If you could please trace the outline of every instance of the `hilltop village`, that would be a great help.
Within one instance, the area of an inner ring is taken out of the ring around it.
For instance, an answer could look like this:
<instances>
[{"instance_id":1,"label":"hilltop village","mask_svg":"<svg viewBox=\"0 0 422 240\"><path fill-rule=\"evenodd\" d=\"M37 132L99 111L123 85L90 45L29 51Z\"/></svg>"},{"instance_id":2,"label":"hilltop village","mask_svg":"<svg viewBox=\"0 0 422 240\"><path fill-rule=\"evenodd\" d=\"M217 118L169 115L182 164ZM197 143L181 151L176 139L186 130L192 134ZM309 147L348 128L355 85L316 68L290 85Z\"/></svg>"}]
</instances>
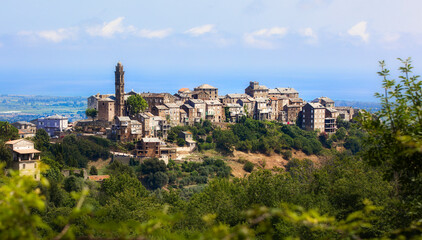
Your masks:
<instances>
[{"instance_id":1,"label":"hilltop village","mask_svg":"<svg viewBox=\"0 0 422 240\"><path fill-rule=\"evenodd\" d=\"M34 138L38 129L44 129L53 142L58 142L67 135L75 133L79 136L95 136L109 139L121 143L134 143L134 148L129 155L113 151L112 155L130 158L158 158L168 163L170 159L178 160L197 149L197 143L190 131L182 131L178 133L177 139L183 139L182 144L175 144L167 141L169 132L173 127L182 126L190 126L207 121L213 125L225 129L231 123L235 123L245 117L263 121L276 121L286 125L297 125L306 131L316 131L322 134L330 135L336 132L337 128L336 120L350 121L358 111L350 107L336 107L334 101L327 97L319 97L308 103L299 97L299 92L292 88L269 88L252 81L245 89L245 93L234 93L223 96L219 95L218 89L208 84L203 84L193 89L181 88L176 94L164 93L138 93L134 91L125 92L125 83L123 66L119 61L115 69L115 94L98 94L88 97L87 101L88 109L96 112L90 119L69 123L68 118L56 114L51 116L36 119L29 122L19 121L11 124L18 129L20 138ZM30 141L22 139L6 142L13 154L13 160L20 164L12 168L28 171L27 175L33 175L36 180L40 176L36 168L40 151L34 148L34 144ZM128 100L132 96L141 96L147 104L146 109L134 113L130 111Z\"/></svg>"},{"instance_id":2,"label":"hilltop village","mask_svg":"<svg viewBox=\"0 0 422 240\"><path fill-rule=\"evenodd\" d=\"M308 103L299 97L299 92L292 88L269 88L252 81L246 88L244 93L235 93L222 96L218 94L218 89L208 84L203 84L193 89L181 88L173 95L169 93L138 93L134 91L125 92L124 85L124 74L123 65L119 62L116 67L115 74L115 94L98 94L90 96L87 100L88 108L95 109L99 112L95 123L110 129L110 133L115 134L116 139L120 141L129 141L149 137L165 137L168 130L172 127L180 125L191 125L206 120L218 125L227 122L237 122L241 117L246 116L257 120L278 121L284 124L296 124L306 130L324 132L329 134L336 132L336 122L337 116L346 121L351 120L357 111L351 107L336 107L334 101L327 97L319 97ZM148 106L144 112L129 116L126 100L132 95L139 95L147 102ZM92 123L85 121L87 125Z\"/></svg>"}]
</instances>

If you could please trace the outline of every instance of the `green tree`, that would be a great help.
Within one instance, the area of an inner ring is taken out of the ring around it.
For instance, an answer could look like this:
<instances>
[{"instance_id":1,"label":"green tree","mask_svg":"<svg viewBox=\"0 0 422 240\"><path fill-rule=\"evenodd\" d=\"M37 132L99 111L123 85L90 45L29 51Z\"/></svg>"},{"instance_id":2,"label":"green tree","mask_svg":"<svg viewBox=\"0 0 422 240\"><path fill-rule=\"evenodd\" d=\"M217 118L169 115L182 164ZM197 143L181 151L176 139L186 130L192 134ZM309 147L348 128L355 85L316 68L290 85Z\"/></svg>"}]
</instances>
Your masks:
<instances>
[{"instance_id":1,"label":"green tree","mask_svg":"<svg viewBox=\"0 0 422 240\"><path fill-rule=\"evenodd\" d=\"M36 134L34 138L35 142L35 148L43 152L47 151L49 148L50 137L49 136L47 132L43 129L37 129Z\"/></svg>"},{"instance_id":2,"label":"green tree","mask_svg":"<svg viewBox=\"0 0 422 240\"><path fill-rule=\"evenodd\" d=\"M96 109L92 108L87 108L85 112L85 113L87 117L91 117L93 121L97 116L98 112Z\"/></svg>"},{"instance_id":3,"label":"green tree","mask_svg":"<svg viewBox=\"0 0 422 240\"><path fill-rule=\"evenodd\" d=\"M374 95L381 100L382 107L381 110L372 114L368 112L364 111L361 118L362 127L370 134L366 139L365 143L368 148L365 152L365 157L371 164L378 165L385 165L388 169L387 176L390 180L395 176L399 176L402 186L408 183L416 183L417 179L421 180L422 164L422 93L421 82L418 76L408 76L412 73L411 58L404 60L398 59L402 62L403 66L398 69L403 73L399 76L400 81L398 84L394 79L389 79L390 71L386 69L384 61L380 61L381 70L378 74L383 78L383 87L385 90L385 94L377 93Z\"/></svg>"},{"instance_id":4,"label":"green tree","mask_svg":"<svg viewBox=\"0 0 422 240\"><path fill-rule=\"evenodd\" d=\"M147 102L138 94L130 96L127 100L127 107L130 115L133 116L137 114L142 111L146 111L145 110L148 106Z\"/></svg>"},{"instance_id":5,"label":"green tree","mask_svg":"<svg viewBox=\"0 0 422 240\"><path fill-rule=\"evenodd\" d=\"M9 123L4 121L0 121L0 141L5 141L14 140L19 138L18 131L18 129L17 129Z\"/></svg>"},{"instance_id":6,"label":"green tree","mask_svg":"<svg viewBox=\"0 0 422 240\"><path fill-rule=\"evenodd\" d=\"M95 166L91 166L89 174L92 175L98 175L98 171L96 167Z\"/></svg>"}]
</instances>

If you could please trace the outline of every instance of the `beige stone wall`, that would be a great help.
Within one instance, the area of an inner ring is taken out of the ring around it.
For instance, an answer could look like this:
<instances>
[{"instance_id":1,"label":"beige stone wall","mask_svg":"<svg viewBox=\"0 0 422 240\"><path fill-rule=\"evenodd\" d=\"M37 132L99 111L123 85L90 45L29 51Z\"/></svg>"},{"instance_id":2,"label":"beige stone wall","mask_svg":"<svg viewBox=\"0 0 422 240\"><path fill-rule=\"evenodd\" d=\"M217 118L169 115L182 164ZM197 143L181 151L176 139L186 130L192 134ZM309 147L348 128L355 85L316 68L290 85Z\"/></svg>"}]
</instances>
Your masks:
<instances>
[{"instance_id":1,"label":"beige stone wall","mask_svg":"<svg viewBox=\"0 0 422 240\"><path fill-rule=\"evenodd\" d=\"M113 121L115 113L115 103L112 101L99 101L98 106L98 120L106 121L110 122Z\"/></svg>"}]
</instances>

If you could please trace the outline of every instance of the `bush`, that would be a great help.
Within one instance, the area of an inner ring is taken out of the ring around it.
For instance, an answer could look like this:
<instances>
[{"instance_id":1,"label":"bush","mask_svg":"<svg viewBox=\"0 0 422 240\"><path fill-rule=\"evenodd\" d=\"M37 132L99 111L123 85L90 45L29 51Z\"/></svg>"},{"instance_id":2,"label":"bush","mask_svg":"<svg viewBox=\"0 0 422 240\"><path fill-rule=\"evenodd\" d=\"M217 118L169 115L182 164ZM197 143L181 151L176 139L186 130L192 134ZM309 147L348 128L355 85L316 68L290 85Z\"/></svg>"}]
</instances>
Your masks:
<instances>
[{"instance_id":1,"label":"bush","mask_svg":"<svg viewBox=\"0 0 422 240\"><path fill-rule=\"evenodd\" d=\"M290 160L292 156L292 152L289 150L285 150L287 151L283 151L282 154L283 158L287 160Z\"/></svg>"},{"instance_id":2,"label":"bush","mask_svg":"<svg viewBox=\"0 0 422 240\"><path fill-rule=\"evenodd\" d=\"M183 147L186 143L184 139L180 138L177 139L177 144L179 147Z\"/></svg>"},{"instance_id":3,"label":"bush","mask_svg":"<svg viewBox=\"0 0 422 240\"><path fill-rule=\"evenodd\" d=\"M254 168L254 164L252 162L248 161L244 164L243 169L244 170L249 173L252 172Z\"/></svg>"},{"instance_id":4,"label":"bush","mask_svg":"<svg viewBox=\"0 0 422 240\"><path fill-rule=\"evenodd\" d=\"M96 167L95 166L91 166L89 174L92 175L98 175L98 171Z\"/></svg>"}]
</instances>

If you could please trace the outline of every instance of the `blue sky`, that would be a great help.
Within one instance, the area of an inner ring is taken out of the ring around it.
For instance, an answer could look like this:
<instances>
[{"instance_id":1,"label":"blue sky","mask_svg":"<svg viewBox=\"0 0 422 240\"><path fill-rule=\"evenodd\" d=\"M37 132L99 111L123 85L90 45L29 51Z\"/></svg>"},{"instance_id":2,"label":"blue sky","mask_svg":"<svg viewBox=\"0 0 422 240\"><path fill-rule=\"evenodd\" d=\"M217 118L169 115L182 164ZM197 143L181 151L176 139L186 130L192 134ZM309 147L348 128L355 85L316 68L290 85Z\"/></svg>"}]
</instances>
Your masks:
<instances>
[{"instance_id":1,"label":"blue sky","mask_svg":"<svg viewBox=\"0 0 422 240\"><path fill-rule=\"evenodd\" d=\"M400 65L394 58L412 57L416 73L422 68L422 37L421 18L422 0L244 0L112 1L28 1L22 1L4 1L0 9L0 94L32 94L86 96L99 92L106 93L113 92L115 63L121 60L126 70L126 89L149 92L175 92L182 87L192 88L203 83L208 83L219 88L221 94L243 92L250 81L257 81L269 87L293 87L300 91L301 97L307 100L324 95L335 99L372 101L374 91L380 91L381 79L377 77L378 61L384 59L393 71Z\"/></svg>"}]
</instances>

